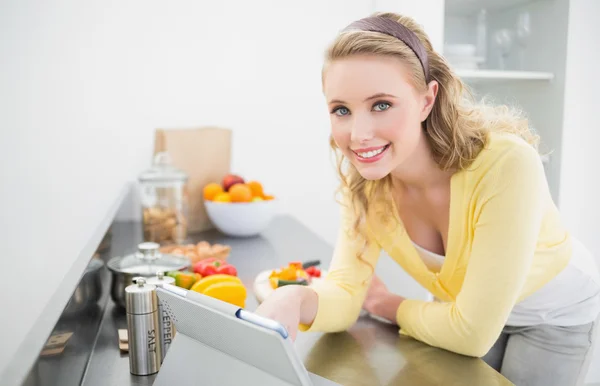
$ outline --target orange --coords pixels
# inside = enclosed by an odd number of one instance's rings
[[[230,194],[226,192],[225,192],[217,194],[214,198],[213,201],[218,202],[232,202]]]
[[[261,184],[259,182],[255,181],[251,181],[247,183],[247,184],[251,191],[253,197],[263,197],[264,195],[263,188]]]
[[[273,200],[275,197],[272,195],[264,195],[264,200]]]
[[[204,198],[207,200],[212,200],[219,194],[223,192],[223,189],[221,185],[216,183],[209,183],[204,187],[203,192]]]
[[[250,202],[252,199],[252,192],[246,184],[239,183],[234,185],[230,188],[229,193],[232,202]]]

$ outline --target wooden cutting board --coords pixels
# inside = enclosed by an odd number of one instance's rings
[[[269,279],[270,275],[273,269],[260,272],[256,277],[253,284],[253,291],[256,298],[259,304],[263,302],[265,298],[269,296],[274,290],[271,286]],[[316,281],[323,280],[323,279],[327,271],[321,271],[321,278],[314,278],[311,280]]]

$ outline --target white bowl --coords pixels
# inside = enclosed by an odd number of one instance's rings
[[[204,201],[208,217],[216,228],[221,232],[227,235],[238,237],[245,237],[254,236],[265,230],[269,225],[276,213],[277,204],[277,200],[269,200],[246,203],[222,202]]]

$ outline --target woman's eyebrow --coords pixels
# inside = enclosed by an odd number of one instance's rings
[[[364,99],[364,102],[374,99],[383,97],[387,97],[396,98],[394,95],[385,93],[378,93]],[[330,104],[336,103],[343,104],[347,103],[339,99],[333,99],[329,101],[329,105]]]
[[[378,93],[369,97],[364,100],[365,102],[370,100],[383,97],[387,97],[396,98],[396,96],[390,94],[384,93]]]

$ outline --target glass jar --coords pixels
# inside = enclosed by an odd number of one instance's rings
[[[187,237],[188,219],[188,199],[186,188],[188,177],[185,172],[173,166],[169,155],[165,152],[155,154],[152,167],[139,176],[141,195],[143,237],[144,241],[160,243],[161,245],[173,243],[183,243]]]

